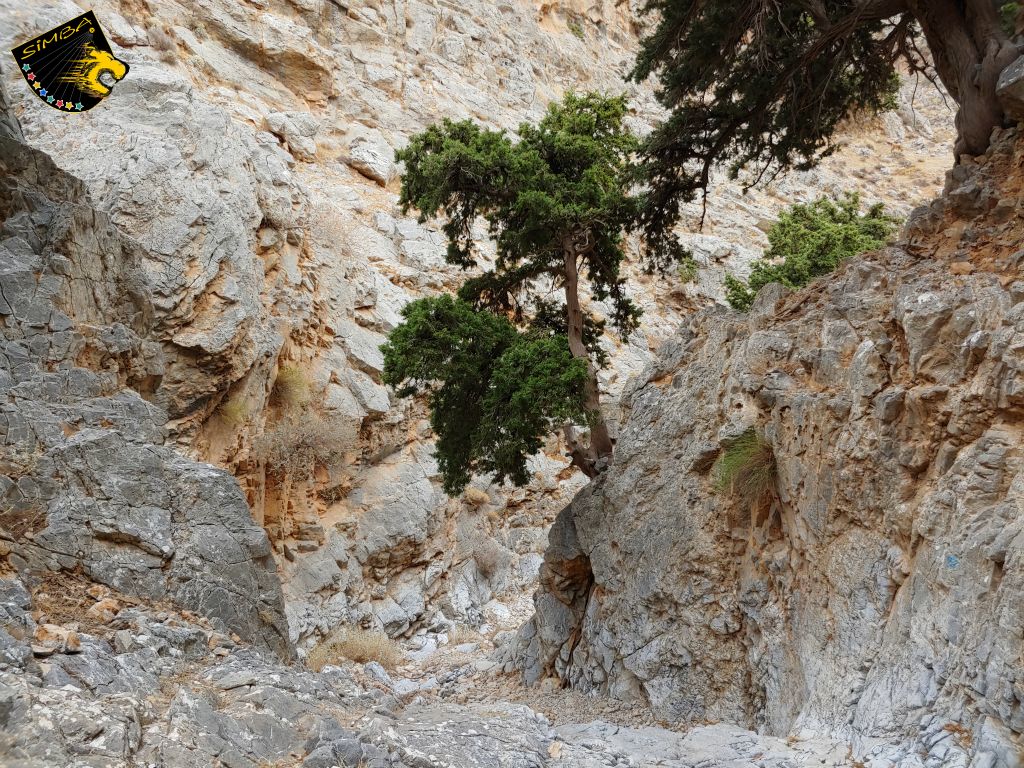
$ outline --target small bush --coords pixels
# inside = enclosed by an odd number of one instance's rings
[[[309,401],[310,389],[309,382],[304,372],[296,366],[282,366],[279,371],[274,383],[273,398],[277,403],[287,408],[295,408],[303,406]]]
[[[1016,33],[1018,15],[1020,14],[1021,6],[1020,2],[1007,2],[1000,5],[1000,16],[1002,26],[1007,35],[1012,36]]]
[[[582,24],[577,20],[570,20],[567,25],[570,32],[581,41],[584,40],[584,30]]]
[[[332,505],[341,501],[347,496],[351,489],[350,485],[345,483],[322,489],[317,492],[318,497],[327,505]]]
[[[776,475],[776,463],[772,447],[754,428],[750,428],[727,444],[717,463],[717,481],[719,489],[742,499],[751,504],[758,502],[774,487]]]
[[[356,426],[348,420],[337,418],[325,418],[315,410],[306,410],[286,417],[266,430],[253,444],[253,455],[276,469],[293,474],[310,474],[316,465],[332,467],[343,459],[346,452],[353,449],[357,443],[358,435]]]
[[[230,427],[238,427],[245,423],[248,417],[248,409],[243,399],[239,398],[226,399],[221,403],[217,410],[217,416],[224,424]]]
[[[476,564],[478,570],[486,579],[490,579],[504,569],[508,567],[510,560],[509,552],[494,540],[481,535],[474,539],[472,557]]]
[[[338,665],[341,660],[347,660],[358,663],[377,662],[387,669],[391,670],[397,667],[404,659],[404,655],[398,643],[380,631],[363,629],[356,627],[338,627],[324,641],[310,651],[306,660],[307,665],[311,670],[318,672],[328,665]]]
[[[680,281],[684,283],[690,283],[696,281],[698,274],[698,265],[696,261],[690,254],[680,259],[677,270],[677,275]]]
[[[450,645],[460,645],[468,643],[480,643],[484,638],[480,633],[468,626],[459,624],[460,625],[453,625],[447,632]]]
[[[149,37],[150,43],[154,49],[158,51],[159,58],[166,63],[173,63],[177,58],[177,44],[176,39],[172,31],[168,26],[163,28],[155,28],[149,31]]]
[[[733,308],[742,311],[749,309],[759,288],[772,282],[778,282],[795,291],[818,277],[833,271],[846,259],[885,245],[895,230],[897,219],[884,214],[884,206],[879,203],[872,206],[861,215],[859,195],[848,193],[840,199],[821,198],[810,204],[797,204],[783,212],[768,232],[769,248],[761,259],[754,262],[747,284],[731,275],[725,278],[726,299]]]

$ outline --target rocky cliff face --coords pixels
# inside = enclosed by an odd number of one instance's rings
[[[444,264],[441,233],[398,211],[394,149],[440,116],[471,117],[507,128],[534,118],[567,89],[629,90],[639,133],[659,116],[647,88],[622,84],[636,42],[635,3],[279,0],[97,0],[95,10],[132,73],[97,110],[64,117],[37,103],[9,67],[0,115],[0,667],[0,757],[29,765],[342,765],[679,766],[1019,766],[1022,726],[1021,500],[1022,332],[1019,179],[1024,143],[1009,132],[989,156],[955,170],[943,200],[913,215],[902,245],[849,263],[836,276],[792,297],[768,289],[746,317],[713,306],[726,270],[744,274],[780,207],[853,188],[901,216],[938,193],[952,122],[938,95],[906,83],[899,112],[846,126],[846,148],[814,172],[793,175],[748,196],[722,185],[713,194],[704,231],[682,233],[700,265],[697,281],[632,275],[645,326],[626,343],[605,337],[612,363],[601,380],[619,436],[615,468],[554,516],[583,485],[552,440],[526,489],[493,488],[480,478],[461,500],[442,496],[421,405],[397,401],[380,383],[380,344],[409,300],[455,287],[464,276]],[[537,582],[536,614],[508,650],[539,690],[515,691],[519,699],[575,717],[587,700],[557,686],[612,696],[611,721],[639,701],[668,726],[718,719],[733,722],[680,733],[572,720],[555,727],[527,709],[493,702],[513,689],[485,658],[424,670],[422,680],[394,679],[374,664],[312,672],[268,657],[301,654],[336,625],[364,625],[410,641],[402,675],[433,657],[455,623],[491,630],[515,619],[508,604]],[[773,450],[772,492],[743,502],[717,490],[714,465],[732,439],[753,427]],[[5,46],[82,12],[70,0],[0,1]]]
[[[872,766],[1019,766],[1022,758],[1024,658],[1024,455],[1024,291],[1019,198],[1024,142],[1014,129],[999,137],[990,154],[951,172],[945,197],[911,217],[901,245],[852,260],[834,274],[791,296],[775,285],[764,290],[748,316],[713,307],[690,317],[623,397],[626,417],[613,468],[558,515],[545,558],[534,618],[518,637],[519,662],[530,682],[551,675],[577,688],[648,701],[666,720],[728,720],[775,734],[831,733],[851,741],[854,755]],[[753,427],[775,457],[771,487],[762,498],[737,499],[716,487],[715,465],[732,440]]]
[[[223,471],[190,461],[163,445],[165,413],[137,394],[159,363],[159,351],[148,339],[153,313],[152,291],[140,267],[141,249],[95,209],[82,183],[57,167],[47,155],[23,145],[15,122],[8,120],[0,141],[0,270],[2,334],[0,338],[0,386],[5,396],[0,411],[4,474],[0,475],[0,536],[7,562],[33,579],[46,572],[79,571],[94,581],[153,601],[168,598],[222,622],[225,629],[287,657],[291,654],[281,590],[266,533],[254,524],[236,481]]]
[[[412,636],[457,621],[479,626],[494,595],[532,588],[548,523],[584,482],[571,471],[556,441],[534,464],[536,481],[523,491],[494,488],[481,479],[463,500],[447,500],[440,491],[424,414],[417,404],[396,401],[380,382],[380,344],[410,299],[454,287],[464,276],[444,264],[441,233],[398,212],[394,148],[440,116],[471,117],[507,128],[538,117],[548,102],[571,88],[631,92],[636,130],[647,131],[658,113],[646,87],[623,85],[636,41],[635,7],[613,3],[535,3],[337,2],[329,0],[262,2],[143,0],[130,3],[100,2],[93,7],[132,74],[99,109],[66,121],[28,95],[16,74],[5,69],[12,99],[29,141],[83,181],[95,206],[135,244],[137,277],[149,287],[145,367],[124,382],[157,409],[176,450],[227,470],[239,480],[255,521],[267,531],[284,583],[291,640],[305,646],[341,622],[383,627],[392,636]],[[719,296],[725,270],[744,271],[764,240],[764,224],[782,205],[853,187],[903,213],[930,197],[944,167],[948,137],[940,97],[907,85],[904,109],[881,122],[850,125],[849,148],[816,172],[794,176],[752,196],[725,189],[713,200],[706,231],[685,235],[703,269],[695,283],[636,275],[637,299],[646,311],[644,329],[625,344],[610,335],[604,340],[614,361],[602,378],[615,421],[617,395],[688,312]],[[0,0],[5,45],[80,13],[69,0],[22,3]]]

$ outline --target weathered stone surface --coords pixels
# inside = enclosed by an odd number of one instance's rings
[[[148,342],[155,313],[150,280],[141,264],[150,252],[120,233],[107,215],[95,209],[81,181],[56,168],[47,156],[10,138],[0,137],[0,288],[4,325],[0,341],[0,390],[7,396],[0,408],[0,524],[13,564],[24,572],[80,570],[98,582],[150,599],[167,598],[217,620],[243,637],[286,656],[290,654],[282,596],[266,534],[254,524],[237,482],[226,472],[186,459],[163,445],[165,414],[134,391],[163,370],[159,350]]]
[[[859,759],[882,766],[878,743],[903,744],[902,765],[1018,765],[1024,727],[1021,700],[1012,683],[1024,673],[1018,647],[1024,628],[1024,464],[1019,456],[1024,338],[1024,293],[1014,288],[1021,220],[945,199],[936,204],[932,221],[915,224],[913,243],[852,260],[834,275],[797,294],[766,287],[747,316],[712,308],[693,315],[623,398],[628,411],[610,472],[575,497],[553,526],[532,620],[518,634],[519,664],[530,682],[550,675],[583,690],[648,701],[660,716],[673,721],[726,720],[780,735],[827,734],[850,740]],[[748,427],[757,429],[772,447],[776,469],[770,491],[755,500],[736,499],[716,488],[715,456]],[[1013,132],[1004,135],[989,159],[958,179],[995,200],[1015,196],[1024,145]],[[970,215],[965,240],[949,245],[948,227]],[[973,266],[952,276],[948,265],[966,260]]]
[[[1000,75],[997,82],[996,92],[1000,102],[1009,117],[1017,121],[1024,120],[1024,56],[1022,56],[1005,69]]]
[[[636,46],[635,3],[470,2],[466,7],[416,0],[399,3],[343,4],[321,0],[262,2],[154,0],[133,5],[97,0],[94,8],[132,72],[102,109],[63,122],[31,95],[10,68],[5,72],[30,142],[86,182],[94,203],[140,245],[139,271],[150,286],[145,330],[129,319],[95,318],[105,360],[132,358],[131,384],[162,412],[131,416],[169,434],[177,447],[238,476],[255,517],[269,530],[286,584],[293,638],[307,644],[342,619],[376,622],[368,606],[385,604],[375,590],[381,579],[409,569],[428,607],[419,622],[457,603],[462,616],[482,616],[480,602],[507,588],[528,588],[535,580],[537,551],[519,551],[471,589],[454,557],[454,527],[443,522],[465,511],[444,498],[428,459],[431,441],[423,409],[391,396],[379,380],[381,336],[399,324],[401,308],[418,296],[453,290],[466,275],[444,262],[444,235],[398,210],[394,150],[441,116],[475,119],[506,130],[535,119],[568,89],[618,92]],[[684,233],[701,266],[695,282],[649,277],[629,266],[635,298],[645,311],[644,328],[625,343],[610,332],[602,341],[613,363],[600,374],[612,426],[617,423],[619,394],[695,303],[720,298],[724,272],[745,273],[764,240],[764,225],[784,204],[852,186],[903,211],[931,194],[942,174],[934,159],[946,136],[940,97],[905,87],[901,112],[885,125],[851,125],[852,149],[811,173],[794,175],[748,195],[718,184],[703,234]],[[272,375],[287,364],[309,376],[308,413],[341,420],[361,440],[333,466],[299,467],[284,477],[252,448],[282,415],[271,389]],[[508,502],[531,509],[528,526],[539,532],[584,480],[567,469],[553,440],[526,494],[495,488],[486,515]],[[345,580],[317,579],[300,563],[329,547],[332,536],[345,540],[346,557],[398,543],[385,575],[370,568]],[[0,0],[5,46],[79,13],[70,0]],[[631,126],[647,133],[658,113],[649,86],[631,86]],[[503,541],[513,528],[499,515],[488,533]],[[893,167],[875,168],[860,156],[883,151]],[[110,414],[105,400],[90,409],[96,427]],[[147,408],[118,394],[110,387],[117,408]],[[902,167],[914,169],[913,195],[899,179]],[[483,227],[477,228],[484,259],[494,258]],[[418,466],[396,473],[395,463],[412,455]],[[378,499],[385,511],[362,516]],[[430,532],[405,535],[421,522]]]
[[[309,113],[303,112],[273,112],[266,115],[265,122],[267,129],[285,141],[290,152],[298,159],[311,162],[315,160],[317,150],[316,139],[320,126],[315,117]]]
[[[355,129],[348,143],[348,164],[360,173],[381,185],[385,186],[398,174],[394,159],[394,150],[378,130],[360,127]]]

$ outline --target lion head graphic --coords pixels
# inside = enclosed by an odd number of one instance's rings
[[[60,79],[75,86],[85,93],[101,98],[106,96],[111,92],[111,88],[100,79],[106,74],[116,82],[124,78],[127,73],[127,68],[125,64],[106,51],[96,49],[91,44],[87,44],[83,46],[84,56],[73,61],[71,65]]]

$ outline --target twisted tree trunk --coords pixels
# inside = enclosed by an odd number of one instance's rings
[[[996,95],[996,85],[1000,73],[1019,56],[1020,52],[1002,28],[995,4],[990,0],[907,0],[907,5],[921,26],[933,57],[937,74],[959,107],[956,119],[958,137],[954,152],[958,159],[961,154],[978,155],[986,152],[993,129],[1002,126],[1005,118],[1003,109]]]
[[[588,374],[585,390],[585,406],[590,415],[590,445],[582,446],[576,440],[571,427],[566,429],[566,436],[573,464],[578,467],[589,477],[594,477],[610,464],[613,451],[613,444],[601,408],[599,387],[596,369],[591,360],[583,339],[584,320],[579,298],[578,285],[579,280],[578,267],[579,245],[570,237],[563,242],[564,268],[564,286],[567,316],[567,334],[570,351],[574,358],[586,361]]]

